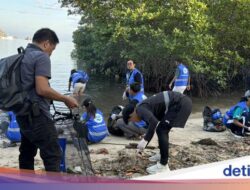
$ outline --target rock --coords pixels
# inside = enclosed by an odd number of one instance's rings
[[[18,145],[14,142],[10,142],[2,141],[1,146],[0,144],[0,148],[7,148],[11,147],[15,147]]]
[[[104,155],[109,154],[109,151],[105,148],[101,148],[99,149],[98,149],[94,152],[97,154],[106,154]]]
[[[133,178],[134,178],[142,176],[142,174],[140,173],[132,173],[134,174],[130,177]]]
[[[202,139],[198,141],[194,142],[191,143],[193,144],[208,145],[208,146],[212,145],[217,146],[218,145],[215,141],[210,138],[205,138],[207,139]]]
[[[74,169],[75,172],[78,173],[82,173],[82,170],[80,166],[76,166]]]

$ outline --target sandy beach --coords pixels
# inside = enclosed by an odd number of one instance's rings
[[[248,148],[250,143],[247,138],[243,139],[237,139],[231,135],[228,131],[220,132],[216,133],[212,132],[207,132],[202,130],[203,121],[201,113],[192,114],[187,123],[185,129],[173,128],[170,133],[170,147],[169,168],[172,170],[224,160],[241,156],[248,155],[250,148]],[[158,146],[157,138],[156,134],[149,145],[155,147],[154,149],[146,149],[141,159],[136,154],[136,149],[128,149],[124,147],[132,142],[137,143],[140,141],[134,141],[119,137],[109,136],[101,142],[102,143],[89,145],[90,154],[92,165],[96,175],[101,176],[108,176],[126,178],[130,178],[144,175],[148,175],[145,170],[150,164],[147,158],[160,150],[156,147]],[[7,139],[1,139],[0,144],[0,153],[1,157],[0,162],[0,167],[5,167],[18,168],[19,145],[14,147],[3,148],[3,142]],[[77,165],[79,158],[72,144],[68,144],[66,152],[67,158],[67,166],[73,168]],[[43,163],[38,153],[35,159],[35,170],[43,170]]]

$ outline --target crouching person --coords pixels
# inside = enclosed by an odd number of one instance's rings
[[[88,98],[84,100],[83,104],[86,110],[86,112],[84,112],[81,118],[80,118],[82,122],[82,130],[80,130],[80,137],[84,138],[86,139],[88,143],[96,143],[102,141],[108,134],[107,126],[106,125],[102,112],[98,109],[96,107],[93,103],[93,101],[89,98]]]
[[[250,131],[250,127],[247,126],[247,121],[249,117],[250,99],[250,90],[246,91],[245,96],[241,98],[240,102],[230,108],[225,114],[223,118],[223,124],[232,132],[235,137],[239,137],[240,138],[244,136],[245,136],[246,132],[248,132]]]
[[[147,128],[147,124],[143,121],[134,122],[132,121],[127,123],[127,124],[122,120],[124,119],[118,119],[116,124],[121,131],[123,131],[124,136],[128,139],[141,139],[142,137],[146,132]]]
[[[142,120],[144,120],[148,125],[148,129],[146,134],[144,138],[139,143],[137,148],[139,153],[141,153],[152,139],[155,132],[157,133],[160,152],[160,157],[154,159],[161,161],[156,164],[146,169],[148,173],[152,174],[160,172],[167,171],[168,169],[169,145],[169,133],[172,127],[177,127],[182,128],[184,127],[192,109],[192,102],[189,97],[177,92],[168,91],[164,91],[153,96],[143,101],[135,107],[133,104],[130,104],[123,109],[123,119],[126,124],[130,121],[136,122]]]
[[[0,110],[0,135],[3,134],[5,134],[8,128],[10,121],[9,115],[8,112],[7,112]]]
[[[129,122],[126,125],[121,117],[120,119],[118,119],[116,124],[118,128],[120,128],[123,132],[125,137],[129,139],[141,139],[142,135],[144,135],[145,134],[147,129],[147,125],[145,121],[142,120],[137,122]],[[136,83],[132,83],[129,88],[129,102],[132,104],[136,105],[141,102],[145,99],[147,98],[141,90],[141,86],[140,83],[134,82]]]

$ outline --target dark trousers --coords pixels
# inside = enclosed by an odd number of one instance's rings
[[[160,162],[162,165],[166,165],[168,163],[169,151],[169,133],[171,129],[171,126],[169,125],[161,125],[161,124],[157,127],[156,131],[158,138],[159,147],[160,151],[161,158]]]
[[[130,122],[127,124],[126,125],[122,118],[121,118],[119,119],[118,119],[116,124],[118,128],[119,127],[124,133],[124,136],[128,138],[137,137],[145,134],[146,132],[146,128],[142,127],[138,127],[134,122]]]
[[[159,145],[161,157],[160,163],[165,166],[168,162],[169,152],[169,133],[172,127],[175,127],[184,128],[185,125],[188,118],[191,113],[192,107],[192,103],[190,99],[186,96],[179,101],[181,102],[172,105],[168,107],[168,112],[165,114],[156,130],[156,132],[158,136]]]
[[[233,123],[228,123],[227,122],[226,127],[230,129],[232,133],[236,134],[237,135],[242,136],[246,135],[244,133],[246,132],[244,128],[238,126]],[[250,115],[246,113],[243,113],[242,115],[242,119],[238,120],[238,121],[244,125],[249,127]]]
[[[25,169],[34,170],[34,158],[37,153],[37,149],[41,150],[40,151],[40,155],[43,161],[46,171],[50,171],[59,172],[60,170],[60,162],[62,154],[58,141],[56,129],[53,121],[42,113],[40,115],[35,117],[29,116],[17,116],[17,120],[20,127],[21,135],[21,144],[19,149],[20,153],[19,158],[19,169]]]
[[[244,136],[244,132],[243,128],[238,126],[233,123],[229,123],[231,124],[227,124],[227,128],[229,128],[232,132],[233,133],[240,136]]]

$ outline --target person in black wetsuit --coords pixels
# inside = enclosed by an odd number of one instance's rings
[[[144,137],[139,143],[137,148],[138,152],[142,152],[147,145],[151,140],[156,130],[158,137],[160,151],[160,155],[157,159],[157,155],[149,159],[152,161],[161,161],[156,164],[146,169],[148,173],[152,174],[168,170],[168,165],[169,137],[168,135],[172,127],[176,127],[183,128],[185,125],[188,118],[191,113],[192,107],[192,102],[190,98],[178,92],[168,91],[164,91],[153,96],[143,101],[136,106],[132,104],[127,105],[123,110],[123,119],[126,124],[130,121],[136,122],[142,120],[143,120],[147,123],[148,127],[147,133]]]

